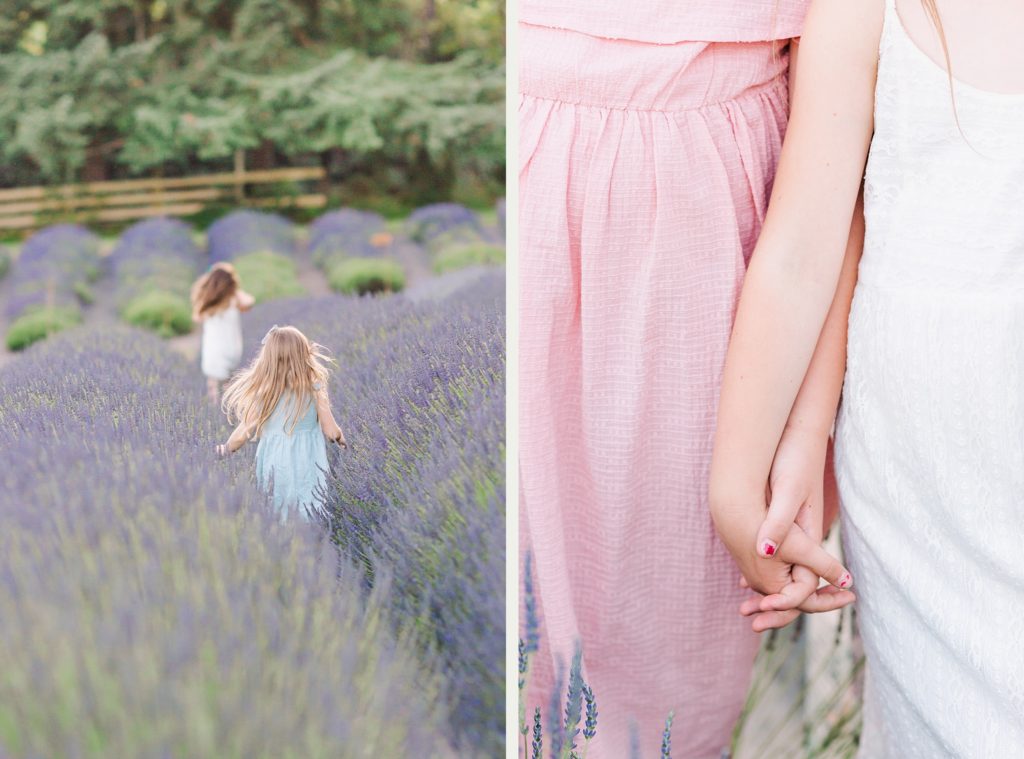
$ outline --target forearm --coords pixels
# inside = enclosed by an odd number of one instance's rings
[[[864,236],[862,197],[858,197],[837,289],[808,369],[786,424],[787,430],[814,435],[824,446],[833,426],[845,374],[848,319],[856,283]]]
[[[775,452],[814,355],[837,292],[873,124],[874,77],[880,19],[877,8],[831,0],[814,2],[799,47],[792,111],[764,226],[751,260],[738,309],[724,371],[711,475],[711,502],[714,516],[731,509],[761,520],[764,512],[755,514],[757,497],[762,500]],[[829,374],[830,382],[818,384],[817,377],[795,418],[811,423],[822,420],[816,415],[806,416],[803,404],[817,410],[829,406],[829,391],[842,376]],[[830,352],[836,343],[831,327],[824,348]],[[835,363],[829,355],[822,363],[835,373]]]
[[[240,424],[232,433],[226,444],[226,448],[229,453],[234,453],[246,444],[249,438],[248,429]]]
[[[752,262],[740,302],[724,371],[711,475],[713,499],[721,506],[733,501],[747,502],[764,490],[776,449],[815,350],[839,277],[841,259],[836,254],[833,271],[817,266],[810,269],[790,264],[791,256],[763,237]]]

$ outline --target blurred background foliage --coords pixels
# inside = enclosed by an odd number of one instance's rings
[[[37,0],[9,0],[0,24],[0,187],[230,171],[240,150],[249,169],[323,165],[329,174],[325,189],[340,204],[358,199],[372,208],[374,198],[405,207],[449,198],[474,206],[489,205],[504,192],[504,2],[500,0]]]

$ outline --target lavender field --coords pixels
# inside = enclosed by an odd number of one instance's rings
[[[323,524],[278,524],[255,483],[251,447],[227,460],[215,460],[212,447],[230,432],[224,418],[206,403],[199,368],[151,331],[127,326],[119,314],[108,314],[40,341],[0,368],[0,650],[0,757],[491,757],[504,752],[504,274],[496,267],[478,267],[441,277],[422,276],[403,294],[372,297],[337,295],[269,299],[244,316],[247,358],[271,324],[293,324],[330,350],[337,361],[329,386],[332,404],[350,449],[332,450]],[[175,243],[180,253],[147,265],[144,252],[126,264],[127,233],[110,276],[121,299],[170,261],[167,280],[182,281],[197,255],[177,229],[149,230]],[[224,248],[210,228],[210,256],[235,260],[253,253],[241,234],[228,235]],[[281,254],[281,225],[267,231],[275,255],[308,256],[301,243]]]

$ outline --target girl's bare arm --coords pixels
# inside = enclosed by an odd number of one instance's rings
[[[255,300],[253,296],[247,292],[241,289],[238,289],[235,295],[237,306],[240,311],[248,311],[254,306]]]
[[[749,581],[758,589],[759,565],[755,549],[757,532],[766,513],[765,489],[774,454],[808,369],[837,289],[872,130],[873,95],[883,3],[850,3],[845,0],[814,0],[806,22],[789,127],[766,220],[744,285],[725,368],[712,468],[710,497],[713,517],[721,535]],[[793,552],[807,545],[794,540]],[[785,561],[803,562],[782,554]]]
[[[316,406],[318,418],[323,434],[330,440],[337,443],[343,447],[347,447],[347,443],[342,430],[335,420],[331,409],[328,395],[326,389],[319,389],[316,395]]]
[[[244,423],[240,423],[231,434],[226,444],[218,446],[218,452],[222,455],[227,455],[235,452],[242,447],[248,442],[250,435],[249,427]]]

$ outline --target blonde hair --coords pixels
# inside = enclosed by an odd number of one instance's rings
[[[288,433],[292,431],[312,399],[327,380],[328,372],[325,362],[333,362],[323,347],[310,341],[301,331],[292,326],[279,327],[275,325],[267,334],[258,355],[246,368],[234,376],[225,390],[222,407],[232,424],[241,423],[246,426],[250,438],[258,437],[283,396],[287,393],[293,395],[291,413],[287,425]]]
[[[193,312],[193,319],[197,321],[206,316],[212,315],[227,308],[239,288],[239,282],[236,270],[230,263],[222,262],[213,266],[208,272],[197,279],[191,289],[191,301]]]

